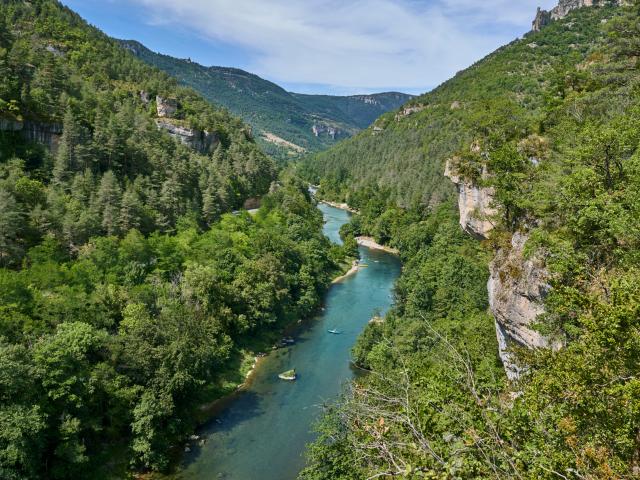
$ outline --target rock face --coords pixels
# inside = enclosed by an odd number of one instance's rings
[[[175,114],[178,108],[178,103],[176,99],[164,98],[160,96],[156,96],[157,111],[158,117],[165,118],[172,118]]]
[[[156,119],[156,124],[158,128],[166,131],[171,136],[179,141],[183,144],[202,154],[207,154],[212,152],[219,142],[218,136],[214,133],[177,125],[167,120]]]
[[[544,27],[553,21],[561,19],[567,16],[572,11],[580,8],[598,6],[609,4],[617,5],[620,6],[629,4],[628,0],[560,0],[559,4],[550,11],[538,9],[536,16],[532,24],[532,31],[539,31]]]
[[[458,202],[460,217],[460,224],[465,231],[477,238],[484,239],[488,238],[488,234],[495,227],[491,220],[497,213],[496,209],[492,207],[494,195],[494,188],[485,188],[477,186],[474,183],[462,178],[456,173],[451,161],[447,161],[444,175],[452,181],[456,186],[458,190]],[[482,176],[486,178],[487,174],[486,169]]]
[[[508,378],[513,381],[518,379],[522,371],[511,351],[511,346],[523,346],[527,348],[560,348],[563,343],[550,340],[533,329],[533,325],[544,311],[544,301],[550,289],[548,273],[543,256],[539,254],[528,259],[524,258],[524,248],[528,238],[526,234],[518,232],[513,235],[509,246],[499,250],[490,264],[490,277],[487,284],[490,308],[494,317],[500,355]],[[490,220],[498,213],[493,206],[494,189],[480,187],[463,178],[455,171],[454,162],[450,160],[446,164],[445,175],[457,186],[459,195],[458,200],[461,226],[464,230],[477,238],[486,239],[494,226]],[[485,170],[482,175],[485,179],[489,173]],[[472,145],[472,149],[479,148]]]
[[[62,124],[36,122],[32,121],[20,121],[4,119],[0,119],[0,131],[6,131],[19,132],[22,137],[28,141],[41,144],[48,148],[54,155],[57,150],[62,134]]]
[[[408,106],[401,109],[399,113],[397,113],[395,117],[396,121],[400,121],[402,119],[415,113],[416,113],[420,112],[426,108],[424,105],[415,105],[411,106]]]
[[[552,19],[551,20],[551,15],[550,11],[542,10],[539,6],[537,10],[536,16],[532,23],[532,30],[536,32],[540,30],[551,23]]]
[[[340,130],[333,126],[320,124],[314,124],[312,127],[312,132],[316,138],[322,135],[326,135],[330,137],[334,140],[343,133]]]
[[[519,376],[521,370],[508,350],[510,346],[517,345],[529,348],[558,348],[562,346],[561,342],[554,342],[531,328],[538,318],[544,311],[544,301],[549,291],[549,275],[545,267],[544,259],[540,254],[529,259],[524,258],[523,252],[528,236],[518,232],[513,235],[510,247],[499,250],[490,265],[490,277],[487,285],[490,308],[495,319],[500,355],[509,379],[516,380]]]

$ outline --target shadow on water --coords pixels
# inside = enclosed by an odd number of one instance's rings
[[[247,387],[217,405],[213,420],[203,427],[199,433],[205,439],[205,443],[194,447],[185,460],[177,478],[185,480],[210,480],[217,479],[240,480],[294,480],[304,465],[303,453],[306,444],[313,441],[312,423],[318,418],[324,404],[334,401],[348,381],[366,372],[353,367],[350,361],[350,351],[358,336],[375,313],[383,313],[391,306],[393,285],[400,272],[400,261],[387,253],[360,248],[363,263],[370,265],[331,287],[326,296],[324,310],[316,318],[303,322],[288,334],[296,340],[296,344],[272,352],[262,360]],[[337,237],[340,226],[348,221],[349,216],[346,212],[324,205],[320,209],[331,214],[324,231],[334,242]],[[279,380],[278,374],[292,368],[296,369],[299,378],[293,382]],[[341,331],[339,335],[330,334],[328,330],[335,328]]]

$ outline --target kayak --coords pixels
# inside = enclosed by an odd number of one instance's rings
[[[295,369],[290,370],[282,373],[278,375],[279,378],[283,380],[292,381],[296,380],[297,377]]]

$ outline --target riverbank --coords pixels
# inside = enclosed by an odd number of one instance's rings
[[[334,284],[339,282],[355,273],[359,270],[359,260],[355,259],[352,263],[350,269],[348,270],[343,274],[333,279],[331,283]]]
[[[371,237],[364,236],[356,237],[357,245],[360,245],[372,249],[377,250],[381,250],[394,255],[399,255],[399,250],[392,247],[382,245],[378,243]]]
[[[267,356],[267,353],[245,350],[238,352],[241,357],[239,368],[235,371],[230,373],[230,377],[222,381],[223,386],[219,386],[215,394],[207,401],[200,405],[197,417],[197,422],[200,426],[207,422],[228,405],[229,402],[233,400],[234,396],[250,387],[254,377],[259,370],[260,365]],[[342,269],[330,283],[335,284],[356,273],[359,269],[359,260],[355,259],[349,264],[345,262]],[[285,326],[282,330],[278,332],[278,338],[287,336],[301,324],[308,319],[301,319]],[[240,375],[243,379],[239,384],[236,380]]]
[[[357,210],[352,208],[346,203],[338,203],[325,200],[319,200],[320,203],[323,203],[332,207],[350,212],[351,213],[357,214],[360,212]]]

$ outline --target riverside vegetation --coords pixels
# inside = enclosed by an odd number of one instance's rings
[[[346,201],[361,212],[345,230],[357,234],[368,234],[399,248],[406,265],[396,290],[396,306],[383,322],[371,323],[354,349],[354,360],[372,373],[354,383],[318,424],[319,440],[309,448],[307,469],[300,474],[301,479],[426,478],[520,478],[609,479],[636,478],[640,472],[640,258],[640,183],[640,2],[623,7],[584,8],[501,49],[428,94],[411,101],[421,111],[384,115],[375,127],[299,165],[299,172],[320,186],[320,194],[333,201]],[[499,363],[493,320],[487,312],[487,265],[494,251],[507,247],[514,232],[528,232],[525,256],[542,255],[549,273],[550,290],[536,330],[562,340],[563,348],[530,350],[514,347],[512,352],[526,368],[518,379],[508,383]],[[494,191],[494,230],[483,244],[461,233],[451,201],[454,190],[442,177],[447,158],[463,178]]]
[[[193,429],[201,405],[236,389],[257,349],[265,348],[286,324],[312,313],[345,258],[345,249],[332,245],[322,234],[322,218],[302,184],[284,175],[278,182],[273,162],[259,151],[244,124],[143,62],[54,0],[6,1],[0,4],[0,332],[0,478],[9,479],[124,478],[129,469],[164,470]],[[212,141],[193,148],[164,127],[169,124]],[[261,195],[263,204],[256,215],[226,213]],[[174,110],[158,123],[162,101],[155,96],[173,100]]]

